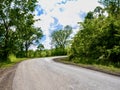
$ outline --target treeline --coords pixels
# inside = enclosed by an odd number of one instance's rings
[[[52,48],[51,49],[54,55],[66,55],[68,51],[70,44],[71,43],[70,36],[72,33],[72,27],[68,25],[64,26],[66,27],[62,27],[64,28],[60,30],[56,30],[51,33],[51,40],[52,38],[51,42]]]
[[[42,28],[38,28],[34,27],[34,22],[40,20],[34,20],[34,11],[36,6],[37,0],[21,0],[23,1],[15,0],[1,0],[0,3],[0,62],[3,61],[11,61],[12,58],[24,58],[24,57],[28,58],[41,57],[52,56],[65,55],[67,54],[67,50],[66,48],[68,44],[68,40],[67,40],[72,32],[72,28],[69,26],[67,26],[60,30],[56,30],[52,32],[51,36],[52,40],[52,46],[51,50],[45,50],[43,45],[40,43],[40,39],[43,37],[43,33],[41,29]],[[33,44],[38,46],[36,51],[30,50],[29,51],[29,47]]]
[[[67,51],[69,50],[65,49],[64,51],[60,49],[57,49],[53,48],[55,49],[51,49],[37,50],[36,51],[30,50],[28,52],[28,58],[35,58],[46,57],[57,56],[61,56],[59,55],[63,56],[61,55],[67,55]],[[24,53],[24,52],[23,51],[23,53]]]
[[[35,44],[39,42],[39,39],[43,36],[42,31],[40,28],[35,28],[33,25],[36,20],[34,20],[34,14],[33,14],[36,4],[37,0],[21,0],[23,1],[17,0],[0,0],[0,61],[5,61],[9,59],[9,55],[13,54],[18,57],[27,57],[28,55],[28,50],[31,44]]]
[[[51,49],[46,49],[45,50],[44,45],[40,44],[38,45],[37,50],[33,51],[34,50],[29,50],[28,52],[28,56],[29,58],[38,57],[45,57],[54,56],[67,55],[70,48],[69,45],[71,40],[69,40],[70,38],[71,33],[72,35],[72,27],[68,25],[64,27],[60,30],[54,30],[51,34]]]
[[[99,6],[94,9],[94,11],[92,11],[88,12],[85,18],[84,22],[79,22],[80,26],[80,29],[78,33],[76,34],[72,43],[70,54],[70,60],[72,60],[78,62],[92,64],[92,63],[103,64],[108,65],[113,64],[120,67],[120,0],[99,0],[99,4],[100,3],[105,7],[101,7]]]

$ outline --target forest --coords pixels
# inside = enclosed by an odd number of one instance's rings
[[[111,64],[117,67],[120,67],[120,14],[120,0],[99,0],[99,3],[103,6],[97,6],[94,10],[87,13],[83,22],[78,22],[79,26],[79,30],[72,40],[71,38],[70,40],[70,36],[72,33],[72,27],[68,25],[67,25],[61,30],[56,30],[51,33],[52,42],[51,40],[51,42],[52,48],[48,50],[44,48],[44,44],[41,44],[40,39],[44,36],[41,28],[34,27],[34,22],[39,21],[39,18],[38,20],[34,20],[34,8],[35,10],[37,0],[22,0],[22,2],[18,0],[1,0],[0,3],[0,62],[6,61],[10,61],[11,57],[20,58],[28,58],[43,57],[50,56],[67,55],[69,56],[69,60],[72,61],[79,63],[98,64],[107,65],[111,65]],[[34,44],[38,46],[36,51],[30,50],[29,49],[30,45]]]
[[[70,60],[72,60],[76,62],[86,63],[91,64],[93,63],[107,65],[114,64],[114,66],[120,67],[120,0],[99,0],[99,3],[104,6],[102,7],[98,6],[92,11],[88,12],[84,20],[84,22],[79,22],[80,28],[79,32],[75,35],[74,39],[72,42],[72,44],[70,54]]]

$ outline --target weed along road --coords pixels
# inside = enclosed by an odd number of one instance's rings
[[[118,77],[114,76],[99,72],[87,69],[74,66],[70,65],[66,65],[61,63],[54,62],[52,59],[54,58],[52,57],[50,58],[40,58],[24,61],[19,64],[16,70],[15,76],[13,82],[12,89],[15,90],[120,90],[120,77]]]

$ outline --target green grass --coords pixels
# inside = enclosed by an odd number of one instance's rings
[[[4,62],[0,62],[0,68],[7,68],[12,66],[15,65],[15,64],[25,60],[27,60],[27,58],[16,58],[16,60],[11,62],[9,61]]]
[[[115,67],[112,65],[107,66],[99,64],[90,64],[84,63],[84,64],[79,62],[71,61],[66,58],[62,59],[59,59],[54,61],[61,62],[67,64],[69,64],[82,67],[94,70],[100,71],[111,74],[118,75],[120,76],[120,68],[116,67]]]
[[[94,64],[93,66],[102,70],[108,71],[112,73],[119,73],[120,75],[120,68],[115,67],[111,65],[109,66],[100,65]]]
[[[7,68],[12,66],[15,65],[15,64],[28,59],[29,58],[16,58],[12,53],[9,57],[9,61],[1,62],[0,63],[0,68]]]

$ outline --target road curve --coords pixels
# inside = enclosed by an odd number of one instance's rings
[[[87,69],[74,66],[70,65],[66,65],[61,63],[54,62],[52,59],[54,58],[37,58],[39,59],[34,59],[21,62],[16,70],[15,77],[14,77],[12,89],[15,90],[120,90],[120,77],[118,77],[114,76],[99,72]]]

